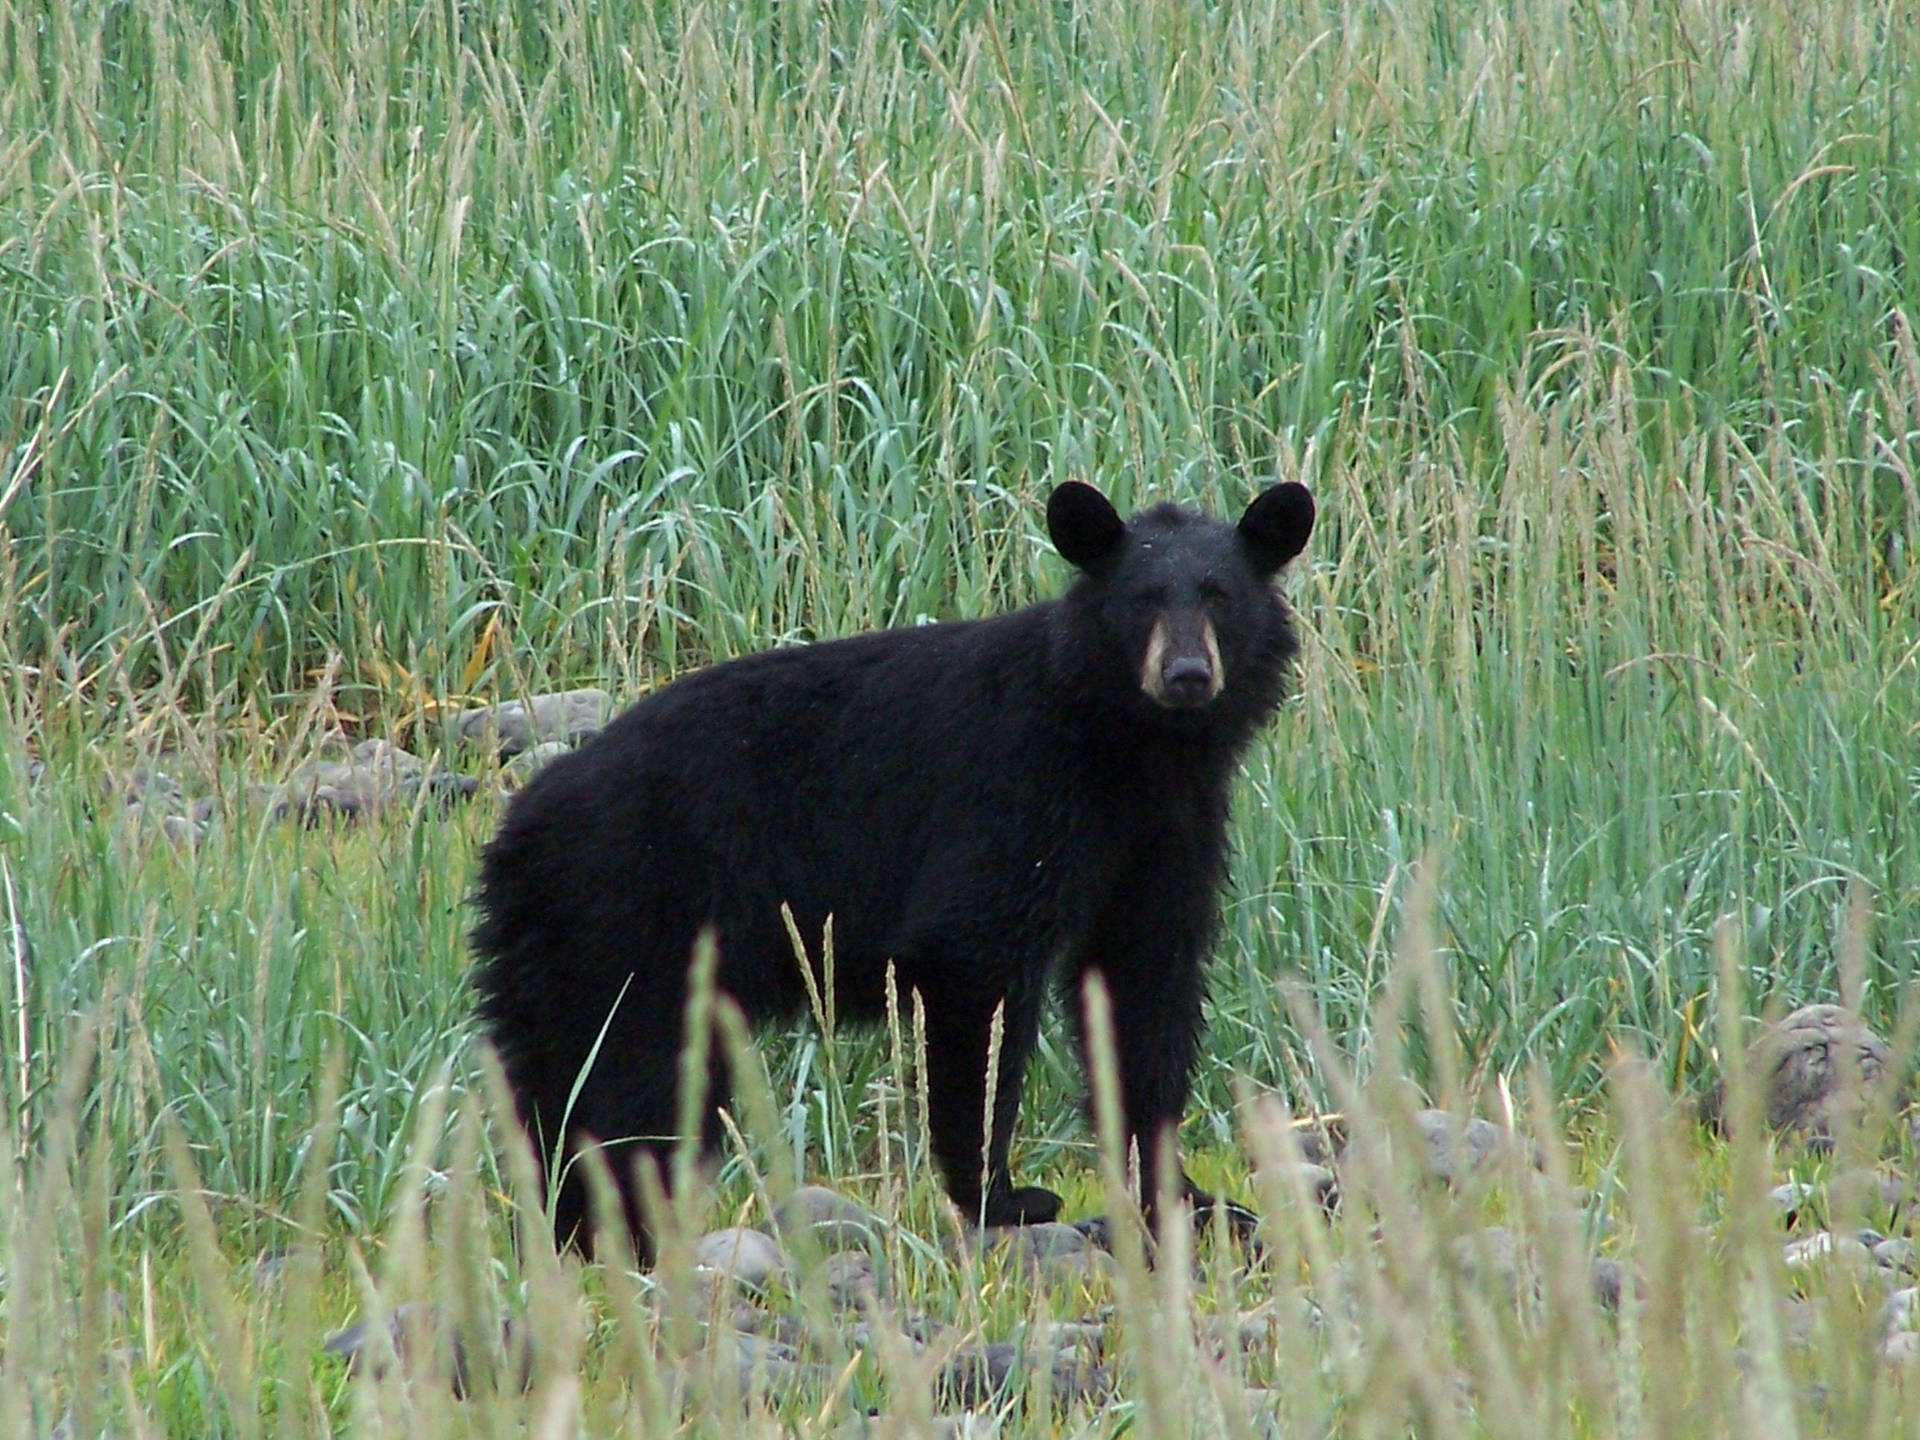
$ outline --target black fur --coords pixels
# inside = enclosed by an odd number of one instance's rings
[[[1234,525],[1165,503],[1122,522],[1098,490],[1073,482],[1054,491],[1047,514],[1055,546],[1085,572],[1062,598],[989,620],[946,623],[762,653],[690,674],[639,702],[584,748],[549,765],[514,801],[482,861],[474,979],[481,1014],[537,1143],[551,1148],[577,1078],[604,1025],[606,1038],[573,1106],[569,1144],[605,1142],[641,1244],[632,1162],[670,1147],[690,952],[703,925],[718,934],[719,985],[755,1022],[803,1014],[807,995],[780,911],[787,903],[813,951],[832,916],[838,1015],[867,1022],[883,1018],[886,962],[893,959],[903,1005],[916,989],[926,1004],[932,1143],[953,1201],[1000,1224],[1053,1218],[1060,1202],[1047,1190],[1013,1187],[1005,1162],[1022,1079],[1050,979],[1076,998],[1086,974],[1101,973],[1111,993],[1126,1121],[1150,1167],[1160,1131],[1180,1123],[1200,1030],[1204,962],[1216,924],[1231,776],[1244,746],[1277,706],[1296,641],[1271,576],[1307,542],[1314,508],[1303,486],[1274,486]],[[1004,1002],[1006,1015],[989,1166],[981,1171],[990,1016]],[[560,1189],[556,1230],[572,1238],[584,1222],[584,1188],[571,1177]],[[1161,671],[1143,678],[1150,642],[1159,634]]]

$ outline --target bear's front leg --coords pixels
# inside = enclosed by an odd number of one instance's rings
[[[1091,965],[1080,974],[1075,1027],[1085,1053],[1088,1028],[1085,1000],[1087,983],[1097,981],[1106,987],[1120,1091],[1123,1145],[1138,1156],[1141,1204],[1151,1212],[1162,1192],[1162,1143],[1167,1143],[1176,1168],[1170,1187],[1176,1197],[1208,1200],[1179,1167],[1177,1136],[1188,1094],[1190,1069],[1196,1055],[1201,1019],[1201,991],[1197,967],[1186,977],[1165,974],[1149,975]],[[1086,1063],[1090,1084],[1093,1071],[1090,1056]]]
[[[1087,1041],[1086,985],[1095,978],[1107,989],[1124,1127],[1123,1142],[1139,1154],[1141,1202],[1151,1223],[1162,1191],[1161,1146],[1165,1137],[1178,1167],[1177,1136],[1188,1098],[1191,1072],[1202,1032],[1203,962],[1214,930],[1211,891],[1201,886],[1170,890],[1145,882],[1120,886],[1115,901],[1063,978],[1070,989],[1068,1005],[1084,1055]],[[1207,1224],[1215,1207],[1224,1207],[1230,1229],[1241,1239],[1250,1238],[1258,1219],[1243,1207],[1215,1199],[1177,1167],[1167,1188],[1192,1204],[1198,1223]]]
[[[1009,1146],[1028,1058],[1038,1034],[1039,993],[1034,986],[1014,986],[1003,998],[998,1068],[995,1072],[991,1138],[988,1142],[984,1123],[994,1007],[977,997],[925,996],[929,1122],[934,1155],[954,1204],[969,1222],[983,1220],[988,1226],[1042,1223],[1056,1219],[1062,1198],[1039,1186],[1013,1187],[1008,1174]]]

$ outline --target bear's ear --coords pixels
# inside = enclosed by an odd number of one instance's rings
[[[1270,576],[1302,551],[1310,535],[1315,521],[1315,506],[1309,490],[1298,482],[1286,482],[1268,488],[1253,501],[1238,523],[1238,533],[1256,567],[1263,575]]]
[[[1049,533],[1058,552],[1071,563],[1082,570],[1095,570],[1118,555],[1125,536],[1125,524],[1107,498],[1091,485],[1078,481],[1067,481],[1055,488],[1049,497],[1047,511]]]

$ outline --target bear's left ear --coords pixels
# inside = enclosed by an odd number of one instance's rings
[[[1091,485],[1078,481],[1067,481],[1055,488],[1049,497],[1047,511],[1049,533],[1058,552],[1071,563],[1082,570],[1095,570],[1118,555],[1125,537],[1125,525],[1108,499]]]
[[[1263,576],[1271,576],[1303,550],[1311,533],[1315,518],[1315,503],[1306,487],[1296,482],[1286,482],[1268,488],[1253,501],[1238,523],[1238,533],[1256,567]]]

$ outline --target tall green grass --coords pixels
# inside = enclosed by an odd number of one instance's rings
[[[1037,533],[1035,498],[1065,475],[1092,475],[1125,502],[1166,492],[1231,507],[1277,471],[1315,484],[1326,519],[1293,590],[1313,641],[1301,705],[1256,756],[1241,823],[1224,1064],[1274,1072],[1271,974],[1296,967],[1358,1028],[1397,879],[1427,849],[1447,857],[1444,939],[1485,1061],[1548,1057],[1561,1083],[1590,1084],[1605,1034],[1624,1025],[1671,1050],[1707,987],[1706,932],[1723,912],[1742,915],[1759,990],[1800,995],[1823,983],[1841,890],[1857,880],[1879,897],[1877,957],[1890,984],[1914,969],[1914,534],[1920,362],[1913,335],[1920,51],[1905,8],[1579,5],[886,7],[180,6],[150,3],[0,10],[12,70],[0,181],[8,564],[0,589],[29,714],[132,715],[157,684],[191,713],[273,726],[336,672],[340,709],[376,729],[457,697],[595,678],[630,693],[699,661],[783,641],[1019,604],[1064,582]]]
[[[1608,1057],[1643,1050],[1666,1082],[1698,1080],[1737,1004],[1717,980],[1723,935],[1751,1005],[1828,997],[1851,906],[1864,916],[1864,1008],[1886,1024],[1920,963],[1920,584],[1920,275],[1920,25],[1909,6],[1443,0],[1397,4],[648,4],[0,0],[0,850],[11,889],[0,1080],[26,1195],[86,1197],[51,1251],[32,1203],[8,1212],[15,1254],[58,1273],[55,1337],[139,1335],[113,1412],[250,1434],[221,1385],[289,1385],[335,1422],[370,1400],[267,1337],[226,1372],[194,1331],[210,1274],[178,1247],[176,1125],[228,1262],[287,1242],[306,1194],[328,1239],[318,1314],[345,1318],[357,1259],[402,1250],[411,1143],[483,1209],[500,1188],[493,1159],[450,1160],[474,1077],[462,973],[463,900],[490,811],[301,833],[268,823],[248,785],[285,771],[332,725],[435,744],[441,706],[586,680],[632,695],[694,665],[765,645],[1018,605],[1061,587],[1037,503],[1059,478],[1092,477],[1125,505],[1167,494],[1231,511],[1276,474],[1314,486],[1322,527],[1287,583],[1308,642],[1298,695],[1249,760],[1192,1144],[1235,1187],[1235,1076],[1314,1107],[1344,1103],[1334,1059],[1370,1075],[1401,1041],[1375,1019],[1418,872],[1432,875],[1430,941],[1454,1000],[1406,1058],[1430,1089],[1457,1041],[1463,1091],[1563,1097],[1605,1120]],[[862,1100],[899,1082],[882,1050],[797,1037],[774,1054],[780,1141],[809,1167],[871,1178],[875,1129]],[[103,798],[102,777],[162,755],[220,800],[213,833],[185,851]],[[1088,1186],[1074,1066],[1050,1033],[1024,1115],[1028,1166]],[[1324,1014],[1333,1049],[1308,1045],[1282,981],[1300,981]],[[1363,1358],[1328,1403],[1369,1434]],[[330,1052],[342,1058],[337,1107],[315,1094]],[[85,1388],[60,1378],[28,1408],[58,1407]],[[497,1209],[466,1232],[506,1253]],[[40,1352],[8,1341],[5,1386]]]
[[[290,691],[335,648],[363,684],[413,654],[431,685],[451,686],[496,608],[534,673],[633,671],[764,642],[1024,598],[1040,584],[1017,501],[1063,473],[1090,472],[1121,490],[1211,494],[1285,462],[1319,479],[1360,464],[1369,503],[1331,516],[1337,535],[1372,533],[1403,491],[1423,528],[1454,511],[1423,475],[1463,485],[1476,527],[1495,516],[1515,437],[1503,394],[1530,416],[1613,414],[1653,472],[1684,468],[1697,445],[1837,467],[1869,538],[1893,549],[1913,501],[1879,439],[1903,447],[1901,327],[1915,294],[1900,247],[1919,184],[1905,138],[1917,85],[1905,10],[1541,5],[1448,4],[1397,7],[1193,7],[511,6],[196,7],[149,3],[12,8],[0,21],[17,64],[0,119],[19,140],[0,176],[7,231],[9,503],[23,644],[89,679],[156,668],[149,596],[173,637],[239,567],[213,631],[215,694]],[[1433,560],[1399,551],[1369,559],[1423,579]],[[1820,488],[1775,467],[1775,487]]]

